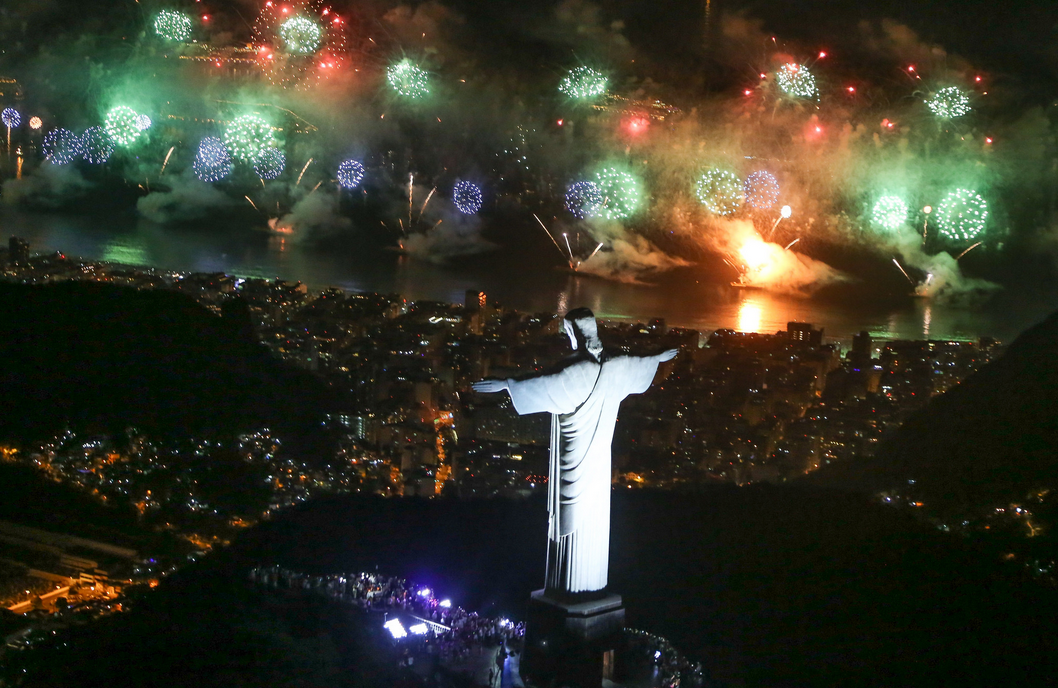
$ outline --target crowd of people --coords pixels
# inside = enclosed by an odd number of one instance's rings
[[[397,641],[433,644],[431,651],[440,655],[443,660],[457,662],[468,658],[474,648],[503,646],[524,636],[524,623],[515,623],[507,619],[482,616],[474,612],[469,612],[445,599],[438,598],[428,587],[415,585],[402,578],[369,573],[314,576],[274,566],[253,568],[250,575],[254,583],[280,589],[303,590],[320,594],[340,602],[355,605],[365,611],[401,611],[430,622],[425,633],[409,635]]]
[[[509,643],[524,638],[525,623],[515,623],[507,619],[486,617],[451,604],[450,600],[438,598],[430,588],[413,584],[403,578],[370,573],[315,576],[274,566],[253,568],[250,573],[251,580],[256,584],[278,589],[299,590],[322,595],[339,602],[354,605],[364,611],[401,612],[429,622],[426,632],[394,638],[394,642],[412,645],[405,650],[422,650],[439,656],[442,662],[452,665],[464,664],[475,652],[480,653],[485,647],[498,647],[497,668],[502,667],[502,656],[509,652]],[[663,637],[635,629],[625,629],[624,633],[627,650],[637,655],[643,655],[643,664],[652,664],[657,668],[652,684],[663,688],[698,687],[703,686],[703,671],[700,663],[692,663],[683,656]]]

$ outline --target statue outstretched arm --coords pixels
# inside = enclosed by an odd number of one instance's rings
[[[484,393],[495,393],[508,390],[510,386],[508,380],[504,379],[486,379],[472,384],[472,388],[475,392]]]
[[[675,358],[679,353],[678,349],[669,349],[652,357],[659,362],[666,362],[671,360]]]

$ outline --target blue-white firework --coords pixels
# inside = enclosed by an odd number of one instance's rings
[[[576,217],[582,219],[593,217],[598,214],[604,202],[604,197],[598,185],[591,181],[584,180],[573,183],[567,190],[565,197],[565,202],[567,210]]]
[[[96,125],[85,130],[81,137],[80,146],[82,156],[85,161],[91,164],[102,164],[108,161],[115,151],[115,144],[104,128]]]
[[[340,186],[346,189],[354,189],[360,184],[364,177],[365,173],[365,167],[357,160],[350,159],[342,162],[339,166],[337,174],[337,179]]]
[[[267,148],[256,158],[253,164],[253,168],[256,175],[263,180],[273,180],[279,177],[284,170],[286,161],[284,152],[280,149],[276,148]]]
[[[453,202],[459,212],[466,215],[472,215],[477,213],[482,207],[482,191],[477,185],[467,181],[458,181],[455,185],[453,191]]]
[[[205,137],[201,142],[192,166],[197,177],[204,182],[216,182],[226,177],[232,172],[233,166],[231,157],[222,141],[215,137]]]
[[[42,144],[42,149],[47,160],[53,164],[60,165],[71,164],[81,153],[81,138],[69,130],[62,128],[57,128],[49,131],[44,137]]]

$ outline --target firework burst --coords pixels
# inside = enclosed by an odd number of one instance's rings
[[[142,132],[139,126],[139,115],[131,108],[123,105],[112,108],[107,114],[104,121],[104,128],[116,146],[127,147],[136,141]]]
[[[465,180],[456,182],[453,191],[453,202],[459,212],[466,215],[472,215],[477,213],[482,207],[482,190],[475,184]]]
[[[238,117],[229,123],[223,134],[224,143],[234,160],[252,165],[257,161],[266,149],[278,147],[278,143],[275,138],[272,128],[268,122],[256,114],[248,114]]]
[[[754,209],[765,210],[772,208],[778,200],[780,190],[778,182],[774,176],[767,171],[759,170],[747,176],[744,183],[744,192],[745,202]]]
[[[53,164],[60,165],[71,164],[81,153],[81,138],[69,130],[62,128],[57,128],[49,131],[44,137],[41,145],[46,159]]]
[[[603,169],[596,173],[596,183],[604,197],[604,202],[598,214],[607,219],[624,219],[629,217],[639,210],[642,200],[642,193],[639,181],[629,173],[611,167]]]
[[[365,175],[365,167],[357,160],[350,159],[342,162],[339,166],[337,174],[337,179],[340,186],[346,189],[354,189],[360,184]]]
[[[155,17],[153,24],[156,35],[168,41],[177,42],[185,42],[190,39],[192,31],[192,21],[190,17],[182,12],[170,10],[161,10]]]
[[[741,208],[743,200],[743,193],[742,184],[738,177],[730,171],[713,168],[703,173],[698,179],[695,185],[695,193],[701,203],[711,212],[718,215],[729,216],[735,213]]]
[[[254,173],[262,180],[273,180],[279,177],[285,169],[286,158],[284,152],[278,148],[265,148],[253,162]]]
[[[925,102],[928,109],[939,119],[954,119],[968,114],[971,110],[969,98],[962,90],[954,86],[950,86],[941,89],[935,93]]]
[[[306,0],[279,3],[269,0],[263,7],[253,25],[253,33],[258,63],[272,84],[285,87],[317,82],[341,70],[347,64],[347,19],[338,14],[323,0]]]
[[[565,206],[570,213],[581,220],[597,215],[604,202],[604,197],[598,185],[591,181],[584,180],[576,182],[569,186],[565,195]]]
[[[215,137],[206,137],[201,141],[192,166],[197,177],[204,182],[216,182],[226,177],[232,172],[233,166],[231,157],[223,142]]]
[[[386,74],[387,81],[391,89],[400,96],[412,99],[420,99],[430,94],[429,85],[429,74],[405,58],[388,68]]]
[[[115,144],[104,128],[99,126],[87,128],[81,138],[80,149],[84,160],[91,164],[102,164],[108,161],[115,151]]]
[[[817,90],[815,78],[805,65],[793,63],[788,63],[781,66],[776,73],[776,80],[780,90],[787,95],[796,98],[811,98],[817,96]]]
[[[906,202],[898,196],[892,195],[884,195],[878,199],[872,210],[871,219],[875,225],[889,232],[894,232],[904,225],[907,220],[909,210]]]
[[[605,75],[590,67],[582,66],[570,70],[560,83],[558,90],[569,98],[578,99],[589,99],[605,94],[608,81]]]
[[[939,234],[953,241],[974,241],[983,233],[989,213],[987,202],[973,190],[959,188],[949,193],[938,206],[936,213]]]

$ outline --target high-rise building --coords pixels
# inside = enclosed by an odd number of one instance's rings
[[[797,322],[788,322],[787,331],[788,338],[792,341],[803,342],[815,346],[822,345],[823,329],[814,329],[811,323]]]
[[[9,240],[9,264],[16,265],[25,264],[29,259],[29,243],[20,237],[12,236]]]
[[[864,366],[869,365],[872,357],[872,340],[868,331],[862,331],[853,337],[852,349],[849,358],[850,362],[856,366]]]
[[[475,312],[484,310],[486,306],[486,296],[485,292],[471,289],[465,292],[465,303],[464,305],[467,311],[471,312]]]

